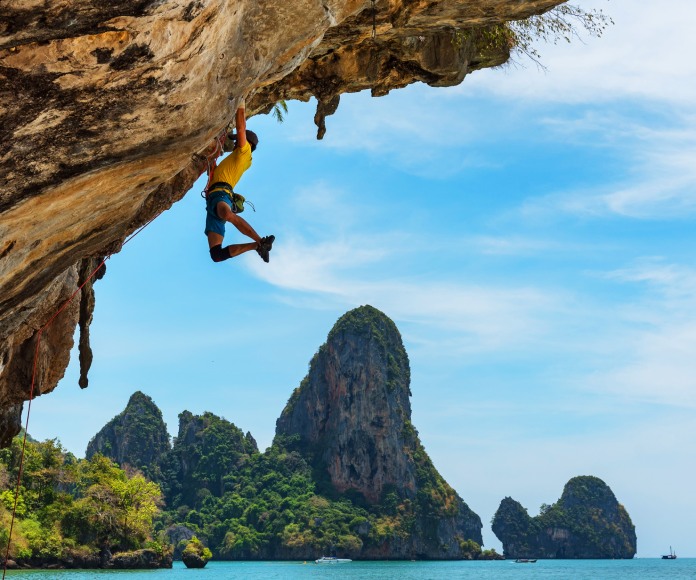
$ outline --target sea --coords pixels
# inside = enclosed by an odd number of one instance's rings
[[[641,558],[630,560],[539,560],[535,563],[517,563],[512,560],[499,561],[413,562],[369,562],[357,561],[339,564],[316,564],[312,562],[209,562],[203,570],[188,569],[180,562],[175,562],[173,569],[145,571],[49,570],[7,570],[6,578],[14,580],[108,580],[223,580],[227,579],[252,580],[448,580],[551,580],[668,580],[696,579],[696,558],[679,558],[675,560],[664,560],[656,558]]]

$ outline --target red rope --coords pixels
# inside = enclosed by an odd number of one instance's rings
[[[34,398],[34,392],[38,362],[39,349],[42,335],[45,329],[51,325],[57,317],[72,301],[75,297],[83,288],[96,274],[99,270],[111,256],[113,254],[108,254],[100,263],[87,277],[84,281],[62,305],[54,314],[38,331],[33,366],[32,377],[26,417],[24,434],[20,458],[11,523],[8,536],[8,542],[4,562],[2,579],[4,580],[6,575],[13,529],[15,520],[22,474],[25,451],[31,408],[31,404]],[[150,224],[155,218],[153,217],[125,240],[122,246],[125,246],[129,242]]]

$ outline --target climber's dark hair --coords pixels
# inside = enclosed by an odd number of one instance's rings
[[[259,141],[258,137],[255,132],[254,132],[250,130],[246,130],[246,138],[249,143],[251,147],[252,152],[255,151]]]

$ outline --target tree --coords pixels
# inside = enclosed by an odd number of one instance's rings
[[[101,547],[129,549],[139,547],[150,535],[153,519],[159,510],[158,506],[161,502],[161,492],[157,484],[147,481],[140,473],[130,478],[106,457],[96,454],[91,459],[81,462],[78,468],[77,485],[79,498],[76,502],[74,510],[65,517],[64,524],[84,542],[92,541]]]
[[[507,33],[507,40],[510,44],[514,54],[524,55],[541,67],[541,56],[536,47],[538,41],[556,44],[560,41],[570,42],[574,39],[580,39],[579,30],[583,30],[591,36],[601,37],[608,26],[614,21],[600,10],[595,9],[587,11],[578,6],[564,3],[553,8],[541,15],[535,15],[523,20],[512,22],[506,25]]]

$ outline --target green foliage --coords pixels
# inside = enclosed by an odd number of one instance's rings
[[[210,547],[217,559],[240,559],[274,557],[305,557],[309,554],[332,553],[355,556],[365,547],[382,546],[397,539],[405,540],[414,532],[418,519],[433,527],[432,541],[437,541],[436,531],[440,518],[454,515],[467,507],[437,473],[418,442],[415,454],[421,488],[415,500],[402,497],[394,487],[386,488],[379,504],[369,506],[361,496],[334,493],[329,496],[319,494],[315,470],[305,457],[293,448],[293,438],[279,436],[266,452],[242,454],[224,478],[224,491],[222,495],[210,494],[182,503],[183,494],[178,494],[163,518],[169,523],[178,522],[187,526]],[[408,422],[406,428],[411,439],[418,439],[414,428]],[[481,551],[467,544],[472,558]]]
[[[502,501],[492,520],[492,530],[498,538],[512,538],[516,547],[516,557],[529,557],[534,554],[533,549],[536,543],[536,538],[541,529],[538,520],[531,518],[525,508],[511,497],[506,497]]]
[[[161,457],[170,450],[169,436],[160,410],[150,397],[137,390],[130,398],[125,410],[108,422],[89,443],[86,452],[87,459],[98,453],[120,464],[141,472],[152,481],[159,481],[163,478],[160,471]]]
[[[481,554],[481,546],[475,541],[470,539],[466,540],[459,538],[458,540],[460,548],[464,559],[472,560],[478,558]]]
[[[197,505],[209,494],[222,498],[226,489],[226,476],[242,465],[250,455],[257,452],[255,445],[242,431],[230,422],[220,418],[211,413],[195,416],[188,411],[179,415],[180,421],[179,435],[175,440],[171,451],[164,460],[162,485],[168,505],[178,507],[182,505],[191,506]]]
[[[560,41],[570,42],[574,39],[580,39],[579,30],[584,29],[590,36],[601,37],[607,27],[613,23],[612,19],[599,10],[595,9],[587,11],[578,6],[564,3],[553,8],[541,15],[533,16],[524,20],[513,22],[506,26],[509,33],[509,41],[515,53],[526,56],[538,64],[541,56],[535,46],[539,41],[556,44]]]
[[[399,386],[407,388],[410,383],[410,368],[408,356],[402,342],[401,336],[394,322],[378,309],[365,304],[346,313],[335,324],[328,336],[327,342],[331,341],[338,335],[343,333],[354,334],[374,342],[380,347],[387,369],[387,390],[392,393]]]
[[[476,559],[485,560],[501,560],[505,559],[503,555],[499,554],[494,548],[490,549],[482,550]]]
[[[272,114],[276,120],[276,121],[280,123],[284,122],[285,116],[288,112],[288,108],[287,104],[285,100],[281,100],[274,104],[272,110]]]
[[[76,460],[71,454],[67,454],[56,440],[37,442],[28,440],[25,449],[24,466],[17,499],[16,520],[10,545],[10,553],[13,558],[22,560],[59,561],[68,551],[97,552],[105,547],[114,552],[142,547],[151,537],[154,516],[158,513],[161,494],[158,486],[139,475],[129,476],[105,457],[96,454],[89,460]],[[0,465],[8,477],[0,477],[0,544],[6,550],[12,511],[15,499],[15,488],[22,444],[20,438],[15,438],[9,448],[0,450]]]
[[[302,557],[309,553],[330,552],[357,554],[365,542],[371,541],[369,534],[376,516],[345,498],[333,499],[317,495],[311,467],[301,455],[284,447],[282,438],[277,438],[273,446],[264,454],[254,453],[248,455],[225,478],[225,493],[221,496],[210,495],[186,507],[187,523],[212,549],[219,559],[241,559],[259,557],[281,551],[285,554]],[[176,519],[178,505],[172,505],[168,515]],[[195,511],[195,525],[190,514]]]
[[[18,497],[18,522],[11,542],[13,557],[31,561],[52,561],[78,553],[89,554],[106,547],[113,552],[150,548],[161,554],[167,551],[165,529],[182,524],[194,533],[197,541],[180,546],[180,552],[204,546],[206,558],[240,559],[272,557],[305,558],[318,552],[357,557],[363,549],[382,549],[390,543],[407,541],[414,532],[420,534],[437,549],[440,518],[456,515],[468,509],[436,471],[422,447],[414,426],[405,419],[402,431],[405,452],[410,454],[416,468],[418,489],[416,497],[404,497],[396,486],[386,487],[379,503],[371,505],[355,490],[339,493],[329,485],[327,472],[314,465],[311,457],[300,452],[297,436],[279,435],[266,453],[259,453],[253,438],[225,420],[210,413],[197,416],[185,411],[180,416],[180,431],[171,450],[163,459],[158,469],[167,499],[166,511],[160,512],[161,488],[137,472],[130,475],[98,452],[88,460],[78,460],[65,452],[57,441],[28,444],[24,471]],[[21,446],[16,440],[9,449],[0,450],[0,543],[7,542],[10,512],[15,500],[12,479],[17,475]],[[392,331],[383,317],[374,317],[375,328],[368,330],[373,339]],[[409,367],[395,354],[386,361],[405,373]],[[462,554],[473,558],[477,549],[464,538]]]
[[[210,560],[212,557],[212,552],[194,535],[188,543],[183,551],[183,555],[192,554],[190,555],[195,555],[206,561]]]
[[[613,25],[613,20],[599,9],[586,10],[578,6],[563,3],[540,15],[535,15],[523,20],[507,22],[492,26],[453,30],[452,43],[459,49],[466,45],[475,46],[482,61],[485,61],[485,53],[511,53],[513,63],[518,62],[517,57],[528,58],[542,68],[541,55],[537,47],[540,42],[556,44],[561,41],[570,42],[575,39],[580,40],[582,31],[591,36],[601,37],[608,26]]]

